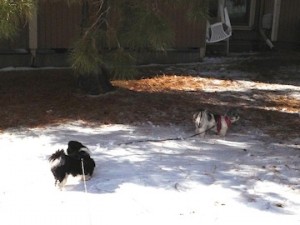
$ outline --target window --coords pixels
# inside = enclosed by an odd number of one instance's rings
[[[233,28],[240,29],[251,29],[254,23],[255,10],[255,6],[256,0],[226,0],[226,5],[228,10],[231,23],[233,27]]]

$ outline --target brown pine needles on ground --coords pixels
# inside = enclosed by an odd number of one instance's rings
[[[159,75],[149,78],[125,81],[117,80],[112,82],[118,89],[113,93],[103,95],[96,97],[85,96],[78,92],[75,85],[75,79],[70,70],[64,69],[54,69],[50,70],[11,71],[0,73],[0,131],[10,128],[31,127],[39,127],[51,124],[58,124],[66,122],[80,120],[85,122],[89,125],[114,124],[138,124],[149,123],[161,125],[176,124],[193,128],[192,119],[192,113],[202,107],[218,113],[223,113],[232,108],[238,110],[241,115],[241,120],[235,129],[241,131],[248,130],[248,126],[256,127],[273,136],[284,138],[298,138],[300,131],[299,113],[300,109],[299,100],[286,92],[273,90],[271,84],[256,82],[249,82],[238,80],[208,78],[181,74]]]

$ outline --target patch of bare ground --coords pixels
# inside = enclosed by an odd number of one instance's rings
[[[235,128],[242,132],[248,130],[249,126],[258,128],[270,135],[282,138],[298,138],[300,131],[300,120],[299,87],[281,86],[251,81],[207,78],[182,74],[159,75],[144,79],[124,81],[116,80],[112,82],[117,88],[116,92],[96,97],[81,95],[76,88],[76,83],[71,71],[66,69],[52,70],[11,71],[0,73],[0,130],[23,127],[38,127],[47,125],[80,120],[90,125],[111,124],[139,124],[148,123],[165,125],[170,124],[189,126],[193,129],[192,113],[201,108],[205,108],[218,113],[224,113],[229,109],[234,108],[240,113],[241,119]]]

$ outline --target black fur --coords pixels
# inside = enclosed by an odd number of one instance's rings
[[[80,143],[75,141],[72,141],[68,148],[70,154],[65,154],[64,150],[58,150],[49,157],[49,161],[51,165],[51,171],[55,179],[55,185],[59,185],[61,189],[64,185],[69,174],[70,175],[75,176],[79,175],[83,175],[82,164],[83,161],[84,174],[87,176],[92,176],[95,167],[95,163],[93,159],[92,159],[87,151],[86,152],[87,148]],[[83,147],[86,150],[82,150]]]
[[[78,157],[80,158],[85,156],[89,156],[88,149],[88,148],[81,143],[77,141],[69,141],[68,144],[67,153],[70,157],[71,156],[78,158]]]

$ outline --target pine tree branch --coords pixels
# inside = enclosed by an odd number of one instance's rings
[[[96,14],[97,15],[98,15],[93,24],[90,26],[89,27],[85,32],[84,36],[83,37],[84,40],[90,32],[97,26],[101,26],[103,23],[107,24],[107,20],[106,20],[104,15],[109,13],[110,8],[111,7],[109,7],[103,11],[102,10],[104,2],[103,0],[101,1],[100,2],[99,8]]]

